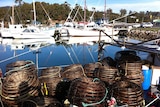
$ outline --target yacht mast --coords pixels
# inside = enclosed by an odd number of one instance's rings
[[[106,21],[106,0],[105,1],[104,12],[104,18]]]
[[[41,2],[40,3],[40,4],[47,16],[50,21],[51,19],[49,15],[45,9]]]
[[[86,0],[84,0],[84,25],[86,21]]]
[[[105,3],[104,8],[104,22],[102,23],[107,23],[107,19],[105,18],[107,18],[106,13],[106,0],[103,2],[105,2],[104,5]]]
[[[12,14],[11,23],[14,24],[14,5],[13,3],[12,10]]]
[[[33,9],[34,19],[34,23],[36,26],[36,13],[35,4],[35,0],[33,0]]]

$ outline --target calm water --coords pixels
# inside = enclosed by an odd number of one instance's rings
[[[13,62],[21,60],[30,60],[34,62],[36,66],[40,69],[44,67],[59,66],[64,66],[72,64],[76,64],[79,63],[83,65],[89,63],[96,62],[98,59],[98,44],[90,45],[86,44],[72,45],[66,45],[60,44],[58,45],[54,44],[50,44],[46,46],[43,46],[37,50],[32,50],[30,47],[26,46],[22,48],[24,49],[13,49],[13,45],[8,43],[4,44],[0,44],[0,67],[2,70],[4,75],[6,69],[6,65]],[[115,53],[120,50],[122,50],[121,48],[109,45],[104,47],[105,51],[103,51],[103,53],[104,57],[109,56],[113,58],[114,58]],[[143,56],[146,54],[142,53],[141,52],[141,56]]]
[[[78,45],[70,45],[66,46],[62,45],[56,45],[54,44],[49,46],[45,46],[39,49],[37,50],[39,51],[31,50],[31,49],[27,47],[23,49],[12,50],[11,45],[7,45],[1,44],[0,47],[0,67],[2,70],[4,74],[6,67],[7,64],[20,60],[30,60],[32,61],[40,68],[54,66],[64,66],[66,65],[79,63],[84,64],[93,62],[97,61],[98,52],[97,54],[98,45],[96,44],[91,46],[86,44]]]

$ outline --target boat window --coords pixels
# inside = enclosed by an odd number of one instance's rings
[[[30,30],[28,29],[26,29],[22,32],[30,32]]]
[[[34,32],[34,29],[31,29],[31,32]]]

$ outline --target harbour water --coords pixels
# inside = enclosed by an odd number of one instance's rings
[[[58,46],[53,44],[53,45],[46,46],[37,50],[30,50],[30,48],[26,48],[22,50],[11,50],[11,49],[10,45],[2,45],[0,46],[1,50],[0,55],[0,62],[1,60],[0,66],[3,72],[5,71],[5,66],[9,63],[14,62],[18,60],[30,60],[34,62],[38,67],[39,68],[54,66],[63,66],[76,63],[80,63],[83,64],[91,62],[96,61],[97,52],[95,52],[97,49],[95,45],[93,46],[87,46],[83,45],[75,46],[77,45],[71,46],[58,45]]]
[[[78,64],[78,63],[83,65],[89,63],[95,62],[98,61],[98,44],[91,44],[93,45],[87,44],[74,44],[70,45],[62,44],[43,44],[42,46],[38,47],[37,48],[35,44],[31,46],[27,45],[23,46],[22,44],[20,45],[16,45],[13,49],[13,44],[7,43],[5,44],[0,44],[0,67],[2,70],[4,75],[6,69],[6,65],[13,62],[20,60],[29,60],[33,61],[38,68],[41,69],[45,67],[58,66],[66,66],[72,64]],[[114,60],[115,53],[118,51],[122,50],[122,48],[114,46],[108,45],[102,48],[104,48],[103,55],[103,57],[111,56]],[[146,57],[147,54],[143,52],[138,52],[143,58]]]
[[[89,43],[77,44],[66,44],[64,43],[54,44],[46,42],[39,42],[35,40],[37,42],[31,42],[31,39],[28,43],[23,41],[23,43],[19,40],[14,40],[11,42],[8,41],[10,40],[6,40],[6,42],[2,41],[0,45],[0,67],[3,73],[4,76],[6,72],[7,65],[13,62],[20,61],[25,60],[23,61],[29,60],[33,62],[38,69],[42,69],[45,68],[55,66],[59,66],[64,67],[73,64],[79,64],[83,65],[94,62],[97,62],[98,60],[99,50],[98,52],[99,47],[98,43],[94,43],[90,44]],[[108,56],[114,59],[115,55],[117,51],[120,51],[125,49],[125,47],[118,47],[111,45],[104,45],[103,47],[103,51],[101,52],[102,58],[104,58]],[[138,55],[142,59],[147,59],[148,55],[148,53],[139,51],[136,50],[136,51]],[[62,99],[58,99],[62,102],[60,103],[64,103]],[[41,73],[40,70],[39,70],[39,74]],[[61,97],[60,95],[59,97],[55,97],[57,98]],[[41,77],[40,74],[39,77]]]

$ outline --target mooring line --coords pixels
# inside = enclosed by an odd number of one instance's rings
[[[74,62],[70,54],[70,52],[68,52],[68,51],[64,45],[63,46],[69,57],[73,64],[74,64]]]
[[[48,44],[50,45],[43,46],[35,50],[30,50],[26,52],[22,53],[12,57],[10,57],[6,59],[0,61],[0,64],[7,61],[18,57],[29,53],[35,51],[39,49],[41,49],[48,46],[52,45],[53,44]]]

